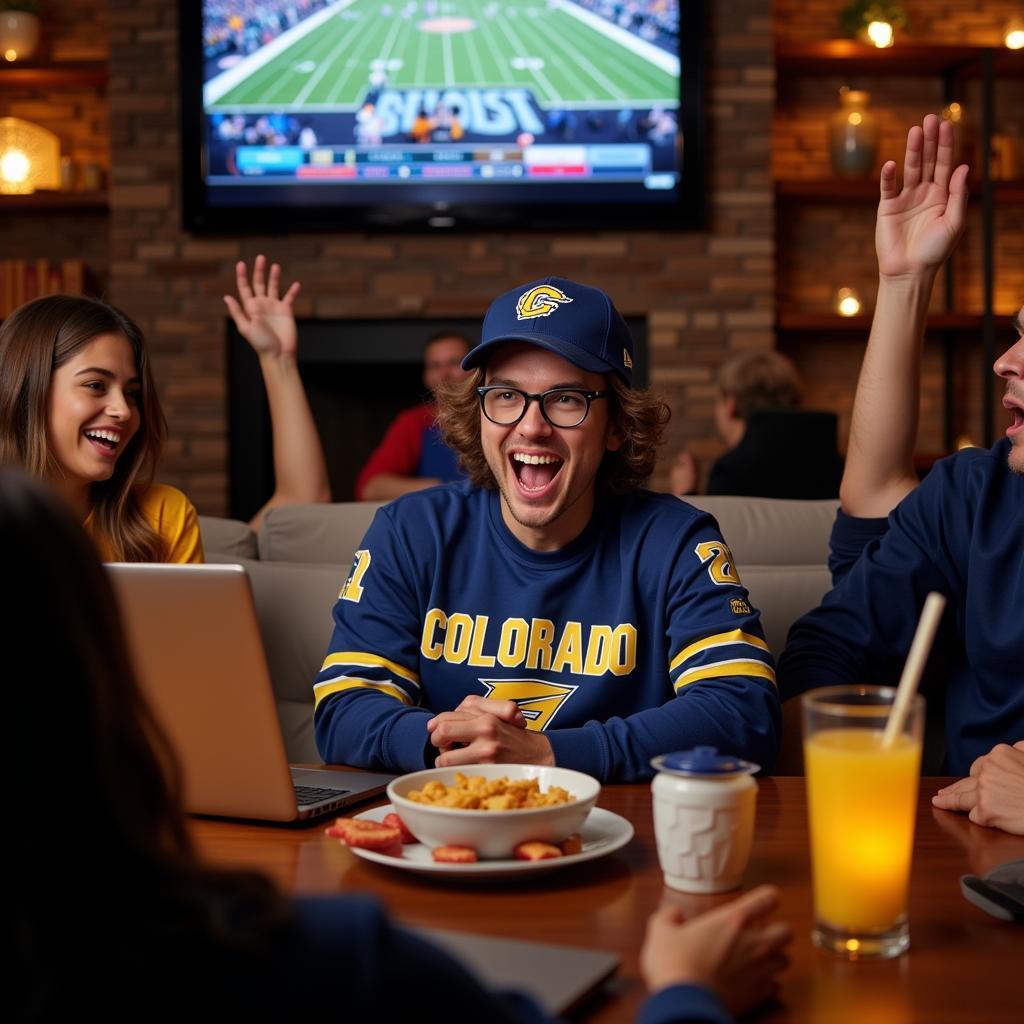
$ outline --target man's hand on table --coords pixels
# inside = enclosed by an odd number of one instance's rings
[[[651,993],[676,984],[701,984],[713,989],[727,1007],[738,1017],[774,996],[777,990],[777,975],[789,962],[784,950],[791,937],[791,928],[783,922],[769,922],[765,919],[778,906],[779,890],[770,886],[761,886],[732,901],[686,921],[679,907],[665,904],[649,918],[639,966]]]
[[[932,798],[933,805],[944,810],[968,812],[970,820],[980,825],[998,828],[1010,833],[1024,835],[1024,739],[1012,745],[1000,744],[987,754],[975,760],[971,767],[970,775],[939,791]]]
[[[555,762],[550,743],[542,733],[527,731],[525,719],[516,702],[488,699],[473,695],[465,698],[454,711],[441,713],[428,721],[427,728],[432,744],[442,752],[436,760],[436,767],[451,767],[479,763],[521,763],[553,766]]]

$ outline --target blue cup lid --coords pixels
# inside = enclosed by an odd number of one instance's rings
[[[726,754],[719,754],[717,748],[709,746],[698,746],[689,751],[673,752],[652,759],[651,764],[657,771],[689,776],[719,776],[743,774],[753,774],[760,770],[760,766]]]

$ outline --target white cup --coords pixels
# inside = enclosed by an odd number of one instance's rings
[[[674,889],[694,893],[712,893],[740,887],[752,844],[756,805],[757,784],[751,776],[760,769],[758,765],[718,753],[714,747],[698,747],[691,751],[663,755],[652,760],[651,764],[658,772],[652,784],[654,825],[659,858],[666,885]]]

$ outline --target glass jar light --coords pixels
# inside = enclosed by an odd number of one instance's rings
[[[863,90],[855,90],[845,86],[839,91],[840,109],[830,118],[830,155],[834,172],[841,176],[858,177],[871,174],[875,168],[879,130],[877,118],[869,109],[871,95]]]

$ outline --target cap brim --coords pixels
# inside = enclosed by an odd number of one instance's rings
[[[628,380],[621,369],[558,338],[534,332],[519,334],[509,334],[483,342],[470,351],[462,362],[462,368],[468,370],[481,366],[491,352],[499,346],[508,343],[520,342],[537,346],[552,352],[577,367],[588,372],[601,373],[615,373]]]

